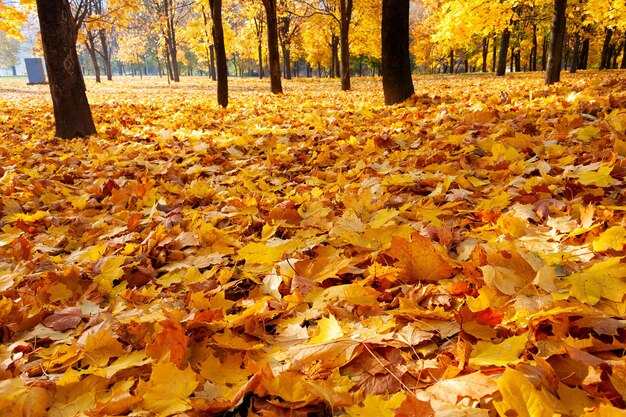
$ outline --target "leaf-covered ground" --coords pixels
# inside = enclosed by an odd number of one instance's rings
[[[626,287],[624,182],[626,173],[626,80],[624,72],[565,74],[563,84],[544,87],[542,74],[495,77],[423,77],[416,80],[417,96],[399,107],[383,107],[379,80],[356,79],[354,92],[339,93],[337,81],[303,80],[286,83],[286,95],[272,96],[265,81],[231,80],[231,106],[223,111],[214,104],[214,84],[200,77],[170,86],[159,79],[116,80],[113,84],[87,85],[99,136],[73,141],[55,140],[47,87],[26,87],[22,81],[0,82],[0,379],[0,416],[209,415],[286,416],[626,416]]]

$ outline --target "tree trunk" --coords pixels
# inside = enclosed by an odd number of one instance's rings
[[[257,41],[259,42],[257,46],[258,59],[259,71],[259,79],[262,79],[264,76],[263,59],[262,42],[261,44],[262,38]]]
[[[504,76],[506,72],[506,63],[507,53],[509,48],[510,32],[507,27],[502,34],[499,51],[498,58],[497,69],[496,76]]]
[[[624,40],[624,47],[621,64],[620,65],[620,69],[626,69],[626,33],[625,31]]]
[[[617,61],[617,59],[620,54],[620,52],[624,45],[622,43],[615,48],[614,49],[613,60],[611,68],[616,69],[618,68]]]
[[[580,35],[577,31],[574,35],[574,45],[571,63],[570,69],[570,73],[576,73],[577,71],[578,63],[579,59],[580,39]]]
[[[99,65],[97,60],[97,56],[95,46],[95,38],[92,32],[88,30],[85,45],[91,59],[94,70],[96,84],[101,82],[101,78]]]
[[[291,80],[292,76],[291,71],[291,66],[290,51],[284,43],[281,45],[283,57],[284,75],[285,79]]]
[[[213,81],[216,81],[215,54],[214,48],[214,44],[210,44],[209,31],[208,32],[209,24],[208,22],[209,18],[205,10],[205,6],[201,4],[201,10],[203,18],[204,28],[206,41],[208,45],[207,50],[207,59],[208,71],[210,76]]]
[[[496,72],[497,52],[498,51],[497,46],[497,38],[498,37],[494,36],[493,48],[492,59],[492,65],[491,72]]]
[[[166,49],[168,50],[169,54],[171,69],[171,79],[175,82],[180,82],[180,76],[177,58],[177,50],[175,24],[171,0],[164,0],[164,7],[166,26],[165,33]]]
[[[537,71],[537,56],[538,48],[537,29],[537,25],[533,23],[533,30],[532,45],[530,61],[529,65],[532,72]]]
[[[166,68],[168,83],[168,85],[173,78],[172,71],[171,59],[170,56],[169,48],[165,48]]]
[[[605,37],[602,50],[601,57],[600,70],[609,68],[610,62],[610,47],[613,30],[607,27],[605,30]]]
[[[450,74],[454,74],[454,50],[450,50],[449,55],[449,70]]]
[[[172,70],[172,79],[175,83],[180,81],[180,75],[178,63],[177,58],[177,49],[175,40],[169,40],[168,46],[170,51],[170,55]]]
[[[553,7],[553,17],[551,26],[550,49],[546,71],[546,84],[552,84],[560,81],[563,42],[565,34],[566,20],[566,12],[567,0],[554,0]]]
[[[271,92],[275,94],[282,94],[281,74],[278,41],[278,27],[276,5],[276,0],[262,0],[266,11],[267,25],[268,49],[270,72],[270,76]]]
[[[562,52],[562,62],[561,69],[566,69],[567,71],[570,57],[569,35],[566,38],[564,33],[564,38]]]
[[[587,62],[588,58],[589,46],[590,41],[589,38],[585,38],[582,43],[582,44],[578,66],[579,69],[586,70],[587,68]]]
[[[159,57],[158,50],[156,54],[155,53],[157,64],[158,69],[159,77],[162,78],[162,70],[161,61]]]
[[[404,101],[415,93],[411,75],[411,66],[409,52],[409,0],[383,0],[382,19],[382,57],[383,85],[385,104],[390,105]]]
[[[225,108],[228,104],[228,73],[222,21],[222,0],[210,0],[210,5],[213,23],[213,38],[215,50],[217,81],[217,98],[218,104]]]
[[[521,72],[521,52],[518,48],[518,50],[516,50],[514,54],[515,60],[515,71],[517,72]]]
[[[349,30],[352,16],[353,4],[353,0],[340,0],[340,38],[341,60],[341,87],[342,91],[347,91],[351,89],[350,70],[350,60],[349,37]]]
[[[467,58],[465,58],[464,61],[464,72],[467,73],[469,72],[469,62]]]
[[[99,37],[102,48],[102,56],[104,63],[105,73],[108,81],[112,81],[111,55],[110,52],[105,31],[102,28],[99,32]]]
[[[332,47],[331,56],[332,61],[331,65],[330,78],[338,78],[341,76],[340,73],[339,52],[340,38],[335,35],[331,35],[331,49]]]
[[[482,41],[482,72],[485,73],[487,72],[487,60],[488,52],[489,40],[486,36]]]
[[[321,64],[318,60],[317,64],[318,74],[318,78],[322,78],[322,75]]]
[[[544,37],[542,48],[542,70],[545,71],[547,67],[547,58],[548,46],[549,38],[545,36]]]
[[[55,136],[62,138],[83,137],[97,133],[92,117],[85,90],[86,90],[76,51],[76,44],[75,25],[70,6],[67,0],[36,0],[42,42],[53,105],[56,129]]]

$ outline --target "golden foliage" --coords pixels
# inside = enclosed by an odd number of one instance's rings
[[[14,81],[0,82],[0,320],[0,410],[9,416],[78,415],[214,415],[239,406],[257,415],[298,416],[324,413],[327,407],[352,416],[469,415],[621,415],[625,402],[625,322],[624,205],[626,91],[622,72],[566,75],[560,85],[545,87],[541,75],[430,77],[416,79],[416,95],[398,107],[384,107],[378,80],[355,79],[353,92],[338,92],[335,80],[289,80],[285,95],[272,96],[261,81],[232,80],[232,105],[224,110],[213,103],[214,85],[207,79],[186,79],[172,87],[156,78],[87,85],[99,132],[90,138],[64,141],[53,138],[51,107],[45,86],[26,87]]]

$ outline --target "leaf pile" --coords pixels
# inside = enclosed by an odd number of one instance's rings
[[[260,81],[232,80],[233,105],[224,110],[213,104],[214,86],[204,79],[187,79],[179,86],[166,86],[150,80],[88,86],[99,135],[83,140],[62,141],[52,138],[51,107],[44,87],[23,87],[14,82],[0,83],[0,179],[0,408],[6,416],[141,415],[216,415],[232,409],[243,415],[284,416],[553,416],[626,416],[626,301],[624,177],[626,173],[626,85],[623,72],[570,74],[557,86],[545,87],[540,74],[492,77],[426,77],[416,80],[417,95],[401,106],[383,107],[378,80],[356,79],[353,92],[341,93],[333,81],[299,80],[287,84],[287,94],[276,97]]]

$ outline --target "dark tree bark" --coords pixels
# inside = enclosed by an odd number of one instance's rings
[[[568,70],[568,66],[570,57],[570,47],[569,36],[565,36],[564,38],[562,50],[562,64],[561,69],[563,69]]]
[[[488,53],[489,39],[485,37],[482,41],[482,71],[483,73],[487,72],[487,59]]]
[[[259,79],[262,79],[264,76],[263,57],[263,53],[261,39],[259,39],[259,42],[257,46],[258,59],[259,71]]]
[[[96,48],[95,41],[95,36],[92,31],[88,31],[86,37],[85,46],[88,52],[91,59],[94,70],[95,79],[96,83],[101,83],[101,77],[100,70],[97,58]]]
[[[278,28],[276,4],[276,0],[262,0],[266,12],[268,39],[268,49],[270,72],[270,76],[271,92],[275,94],[282,94],[281,74],[278,41]]]
[[[607,27],[605,30],[605,37],[602,50],[601,57],[600,70],[609,68],[611,55],[611,41],[613,30]]]
[[[217,98],[218,104],[226,108],[228,104],[228,73],[223,31],[222,18],[222,0],[210,0],[210,5],[213,23],[213,38],[215,50],[217,81]]]
[[[497,69],[496,76],[504,76],[506,72],[507,56],[508,48],[509,50],[510,31],[507,27],[503,32],[501,38],[498,57]]]
[[[352,16],[353,6],[353,0],[340,0],[340,38],[341,60],[341,87],[342,91],[350,90],[351,86],[350,73],[350,60],[349,37],[349,30]]]
[[[618,68],[617,61],[617,59],[620,54],[620,52],[624,45],[622,43],[615,47],[613,49],[614,53],[613,54],[613,59],[611,68],[616,69]]]
[[[210,62],[209,63],[209,72],[211,77],[213,81],[217,80],[216,72],[215,53],[215,47],[212,43],[209,47]]]
[[[548,60],[548,64],[546,70],[546,84],[551,84],[559,82],[560,78],[562,58],[563,41],[565,36],[566,18],[566,12],[567,0],[554,0],[553,7],[553,17],[551,27],[550,48]]]
[[[497,48],[497,36],[494,36],[493,48],[492,61],[492,65],[491,72],[496,72],[497,54],[498,49]]]
[[[331,35],[331,65],[329,77],[332,78],[339,78],[340,76],[339,52],[340,38],[335,35]]]
[[[531,71],[537,71],[537,56],[538,48],[537,29],[537,25],[533,23],[533,30],[532,45],[530,57],[529,61],[529,66]]]
[[[169,49],[170,48],[165,48],[166,68],[168,84],[170,84],[170,81],[173,80],[171,60]]]
[[[514,55],[515,59],[515,71],[517,72],[521,72],[521,52],[518,48],[513,55]]]
[[[577,71],[579,58],[580,42],[580,34],[581,33],[577,32],[574,35],[574,44],[572,57],[570,69],[570,73],[576,73]]]
[[[450,74],[454,74],[454,50],[450,50],[449,55],[449,72]]]
[[[587,64],[589,49],[589,45],[590,41],[589,38],[585,38],[582,43],[579,60],[578,67],[580,69],[586,70],[587,68]]]
[[[289,80],[292,78],[291,69],[291,64],[290,51],[285,44],[281,44],[281,46],[283,57],[284,77]]]
[[[383,0],[382,21],[382,57],[383,85],[385,104],[390,105],[404,101],[415,93],[411,75],[411,66],[409,52],[409,0]]]
[[[620,65],[620,69],[626,69],[626,33],[625,31],[624,40],[624,51],[622,56],[622,60]]]
[[[85,137],[96,132],[85,90],[85,85],[82,75],[76,51],[76,39],[75,24],[68,0],[36,0],[42,41],[54,111],[56,130],[55,136],[63,138]]]
[[[549,39],[548,37],[544,35],[544,37],[542,47],[542,70],[545,71],[547,66],[547,56]]]
[[[102,28],[99,32],[99,39],[101,44],[102,50],[101,56],[102,56],[104,63],[104,67],[106,76],[108,81],[112,81],[112,72],[111,57],[110,50],[105,31]]]
[[[210,41],[209,28],[209,23],[210,15],[206,13],[204,5],[201,5],[201,11],[203,18],[205,38],[207,42],[208,46],[206,47],[207,59],[208,71],[210,76],[213,81],[216,81],[215,56],[214,48],[214,44],[209,42]]]

